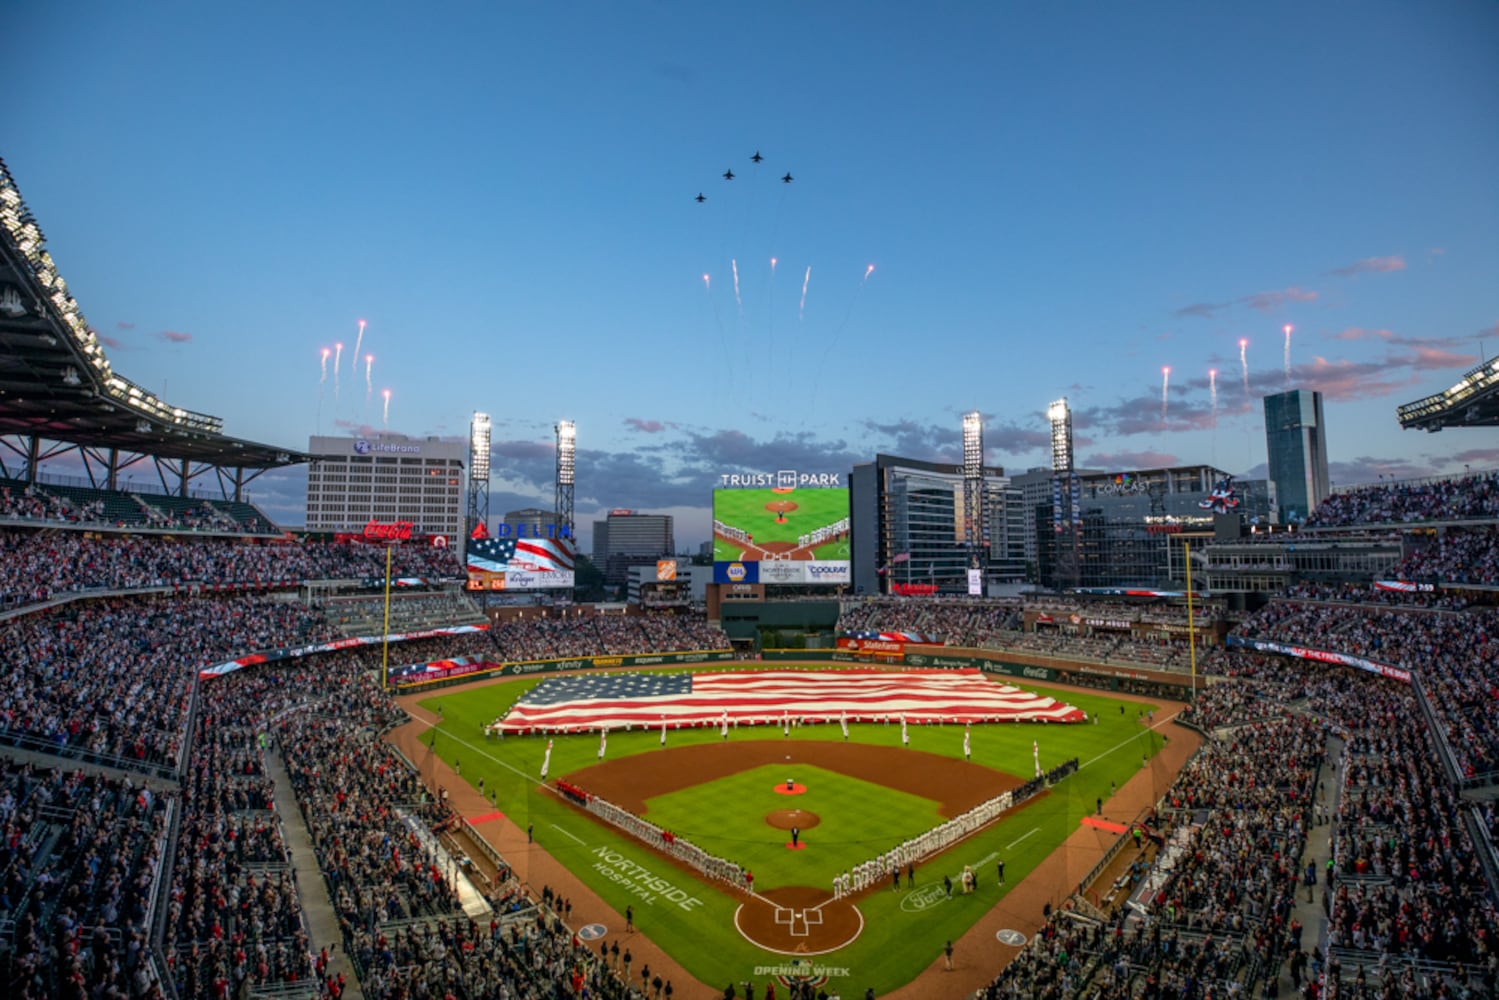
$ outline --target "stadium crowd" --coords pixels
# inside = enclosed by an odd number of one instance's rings
[[[1411,483],[1381,483],[1332,494],[1322,501],[1306,519],[1304,528],[1338,527],[1488,518],[1499,516],[1499,473],[1485,473],[1433,482]]]
[[[293,584],[311,580],[376,580],[384,584],[385,548],[355,543],[264,541],[218,538],[180,538],[117,533],[53,532],[7,527],[0,529],[0,605],[39,604],[58,596],[85,592],[168,587]],[[447,549],[422,546],[395,547],[392,574],[399,577],[460,579],[465,573],[455,554]]]
[[[701,615],[574,615],[560,618],[531,617],[499,623],[490,631],[501,658],[505,662],[575,657],[633,655],[674,651],[719,651],[731,648],[728,637],[719,627],[709,625]]]
[[[1471,609],[1460,612],[1405,610],[1293,601],[1273,601],[1239,626],[1236,633],[1248,640],[1262,639],[1351,655],[1414,673],[1440,725],[1444,745],[1461,773],[1468,777],[1499,771],[1499,647],[1499,609]]]

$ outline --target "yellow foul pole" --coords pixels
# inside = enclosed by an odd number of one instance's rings
[[[391,570],[393,545],[387,544],[387,552],[384,597],[384,621],[382,633],[382,689],[388,691],[389,632],[391,587]]]
[[[1186,565],[1186,576],[1189,638],[1192,685],[1192,696],[1194,703],[1197,693],[1197,667],[1195,629],[1195,622],[1190,557],[1190,542],[1184,539],[1184,549]]]

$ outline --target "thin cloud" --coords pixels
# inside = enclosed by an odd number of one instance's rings
[[[1122,451],[1110,453],[1095,453],[1088,456],[1085,464],[1098,467],[1116,469],[1147,469],[1176,467],[1183,464],[1179,456],[1174,454],[1148,450],[1146,451]]]
[[[673,428],[674,424],[657,420],[650,420],[632,417],[624,419],[625,426],[642,433],[657,434]]]
[[[1407,263],[1404,256],[1367,257],[1342,267],[1333,269],[1324,273],[1329,276],[1350,277],[1367,273],[1388,273],[1406,269]]]
[[[1295,285],[1287,288],[1256,293],[1217,303],[1205,302],[1195,303],[1176,310],[1174,315],[1178,317],[1193,317],[1209,319],[1236,307],[1243,306],[1260,311],[1271,311],[1289,303],[1303,303],[1316,301],[1320,295],[1315,291]]]
[[[177,331],[165,330],[157,333],[157,339],[170,343],[181,344],[190,342],[193,338],[192,333]]]
[[[118,321],[116,324],[117,329],[124,331],[134,330],[137,327],[135,323],[123,321]]]
[[[117,338],[107,335],[99,335],[99,341],[112,350],[120,350],[125,349],[124,343]]]

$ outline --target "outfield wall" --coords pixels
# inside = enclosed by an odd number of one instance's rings
[[[1031,654],[975,648],[906,644],[898,652],[892,649],[828,650],[795,649],[762,651],[762,659],[769,661],[832,662],[935,668],[978,668],[986,672],[1044,682],[1074,684],[1108,690],[1158,691],[1173,697],[1181,697],[1192,685],[1192,675],[1179,672],[1152,670],[1131,666],[1114,666],[1093,662],[1082,662]]]
[[[735,654],[728,650],[712,650],[621,656],[576,657],[486,664],[485,669],[439,680],[402,685],[395,689],[400,694],[418,693],[454,685],[501,677],[583,670],[628,667],[655,667],[679,664],[693,664],[732,660]]]

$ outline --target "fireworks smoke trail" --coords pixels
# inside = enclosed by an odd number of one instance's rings
[[[770,260],[771,274],[773,279],[777,263],[777,258],[773,257]]]
[[[1212,427],[1216,429],[1218,403],[1217,398],[1217,390],[1216,379],[1217,373],[1216,369],[1210,369],[1209,373],[1210,381],[1210,394],[1212,418]]]
[[[366,371],[366,376],[367,402],[372,391],[372,382],[371,378],[373,358],[372,354],[365,355]]]
[[[737,260],[731,258],[731,266],[733,283],[736,305],[742,315],[743,309],[742,300],[740,294],[740,289],[739,276],[737,268]]]
[[[328,362],[331,352],[328,348],[321,349],[321,365],[320,386],[326,382]]]
[[[358,360],[366,325],[366,321],[362,319],[358,321],[358,332],[354,349],[351,371],[357,371]]]
[[[875,268],[873,264],[868,265],[868,266],[861,282],[861,289],[863,284],[867,282],[868,277],[871,275]]]
[[[1293,329],[1292,324],[1287,324],[1283,327],[1285,340],[1284,345],[1284,367],[1286,388],[1289,389],[1291,380],[1291,362],[1290,358],[1291,346],[1291,336]]]
[[[1248,341],[1242,337],[1239,341],[1241,367],[1242,371],[1243,392],[1247,402],[1249,396],[1249,373],[1246,352]]]
[[[702,280],[704,284],[706,292],[711,295],[711,279],[709,273],[704,273],[702,276]]]
[[[333,366],[335,386],[335,400],[337,401],[339,397],[340,380],[339,376],[341,364],[341,356],[343,344],[340,342],[335,344],[334,366]]]
[[[390,389],[387,388],[382,390],[383,399],[384,403],[383,407],[382,426],[388,427],[388,421],[390,401],[392,393]]]
[[[799,306],[799,323],[804,317],[804,310],[807,293],[810,280],[811,266],[809,265],[806,270],[802,287]]]
[[[1167,417],[1170,367],[1165,365],[1162,369],[1163,375],[1161,410],[1161,418],[1164,423]]]

